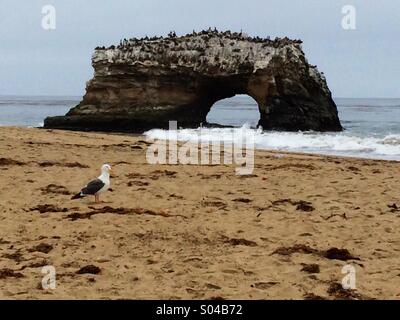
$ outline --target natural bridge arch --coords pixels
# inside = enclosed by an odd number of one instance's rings
[[[79,105],[69,111],[66,116],[46,118],[44,127],[81,130],[122,131],[141,131],[153,128],[168,128],[168,120],[177,120],[180,127],[196,127],[205,122],[207,114],[214,103],[222,99],[231,97],[237,94],[246,94],[254,98],[259,107],[260,115],[259,123],[264,129],[295,130],[337,131],[342,129],[338,117],[336,106],[332,99],[324,77],[314,66],[309,65],[301,48],[301,42],[285,38],[272,40],[248,37],[240,33],[208,31],[177,37],[172,33],[166,38],[160,37],[124,40],[118,47],[96,48],[92,58],[92,64],[95,71],[93,79],[87,83],[86,93]]]

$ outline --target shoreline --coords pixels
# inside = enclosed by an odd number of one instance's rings
[[[254,148],[254,151],[260,152],[277,153],[298,155],[328,157],[349,159],[360,160],[387,161],[386,162],[400,163],[400,158],[399,160],[391,159],[382,159],[370,157],[363,157],[359,156],[359,157],[352,155],[341,155],[329,154],[314,152],[316,153],[310,152],[306,152],[285,150],[269,149],[258,148]],[[100,134],[122,136],[127,136],[147,138],[143,133],[128,133],[120,132],[122,133],[114,132],[90,131],[69,130],[55,129],[49,129],[42,127],[34,127],[12,126],[0,126],[0,128],[20,128],[46,130],[53,130],[65,132],[75,132]],[[178,141],[178,143],[184,143],[187,141]],[[227,126],[226,128],[234,128],[236,127],[231,127]],[[164,138],[159,140],[165,140]]]
[[[142,136],[12,127],[0,127],[0,221],[0,257],[0,283],[3,288],[0,297],[4,299],[63,299],[67,298],[102,299],[362,299],[370,298],[396,299],[400,296],[399,253],[400,238],[396,232],[400,227],[398,161],[378,160],[275,151],[256,150],[254,172],[249,176],[236,176],[233,165],[149,165],[145,157],[147,146]],[[69,200],[90,179],[99,175],[100,166],[107,161],[115,169],[111,179],[112,192],[108,192],[101,198],[106,203],[94,204],[93,199]],[[347,265],[354,266],[357,276],[356,289],[352,291],[337,290],[337,285],[343,279],[342,268]],[[47,265],[55,266],[57,274],[56,290],[45,290],[40,287],[42,277],[41,268]]]

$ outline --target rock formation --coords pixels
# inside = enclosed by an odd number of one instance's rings
[[[338,131],[342,129],[334,103],[324,77],[316,68],[308,63],[301,48],[301,41],[277,38],[274,40],[249,37],[241,33],[225,31],[210,30],[177,37],[173,31],[166,38],[160,37],[124,40],[117,46],[97,47],[92,58],[94,77],[87,84],[86,93],[81,102],[64,116],[46,118],[44,127],[80,130],[121,131],[138,132],[152,128],[168,128],[168,120],[177,120],[180,127],[197,127],[206,121],[206,116],[213,104],[219,100],[239,94],[246,94],[252,97],[258,104],[260,115],[259,125],[266,129],[295,131],[299,130]]]

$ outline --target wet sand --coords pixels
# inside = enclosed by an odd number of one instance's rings
[[[145,156],[147,146],[144,137],[5,127],[0,127],[0,299],[311,299],[396,299],[400,297],[400,219],[400,163],[396,162],[261,151],[256,151],[254,173],[249,176],[237,176],[233,165],[149,165]],[[113,165],[112,190],[102,196],[103,204],[93,204],[94,199],[69,200],[90,179],[99,176],[99,168],[104,162]],[[340,284],[343,277],[342,267],[348,264],[356,269],[356,290],[343,290]],[[42,285],[42,266],[53,265],[56,271],[56,289],[43,290]]]

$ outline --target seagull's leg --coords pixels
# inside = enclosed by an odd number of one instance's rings
[[[97,194],[95,194],[95,203],[98,203],[99,202],[99,198]]]

